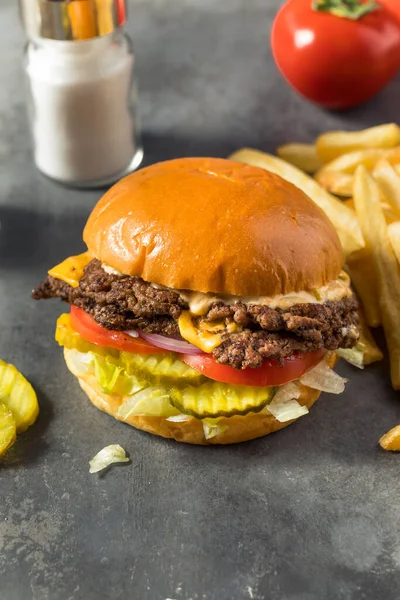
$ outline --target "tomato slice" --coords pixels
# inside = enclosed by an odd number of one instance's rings
[[[219,382],[238,385],[259,386],[279,386],[299,378],[300,377],[319,363],[327,352],[323,348],[313,352],[302,354],[296,354],[284,359],[284,364],[282,367],[277,360],[271,359],[265,359],[261,367],[257,368],[247,368],[242,370],[238,370],[226,365],[219,364],[213,357],[207,354],[190,354],[181,355],[181,359],[188,365],[200,372],[207,377]]]
[[[74,306],[71,306],[71,325],[82,337],[89,342],[105,347],[112,347],[122,351],[134,353],[144,353],[148,354],[165,353],[166,351],[160,348],[154,346],[141,338],[134,338],[122,332],[108,330],[101,326],[88,314],[85,311]]]

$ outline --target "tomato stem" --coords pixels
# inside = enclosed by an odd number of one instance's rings
[[[312,5],[313,10],[321,12],[328,12],[336,16],[353,20],[357,20],[365,15],[378,9],[383,8],[374,0],[370,0],[363,2],[360,0],[313,0]]]

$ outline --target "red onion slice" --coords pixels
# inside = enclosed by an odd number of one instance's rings
[[[136,338],[135,333],[139,335],[143,339],[155,346],[173,352],[184,354],[201,354],[204,352],[197,347],[185,341],[157,334],[148,334],[141,331],[135,331],[131,330],[124,333]]]

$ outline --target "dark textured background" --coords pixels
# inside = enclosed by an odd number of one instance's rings
[[[68,191],[42,178],[34,169],[29,148],[20,65],[24,39],[18,25],[14,0],[2,0],[0,7],[0,357],[16,364],[33,383],[40,397],[41,415],[37,423],[19,439],[0,467],[0,600],[167,600],[322,600],[399,598],[400,580],[400,457],[382,452],[376,442],[387,429],[400,422],[400,400],[390,388],[386,364],[378,364],[363,373],[341,365],[338,370],[352,378],[345,393],[339,397],[324,395],[310,414],[279,434],[235,447],[219,448],[189,447],[149,436],[114,421],[91,406],[65,368],[60,350],[53,341],[54,321],[63,308],[58,302],[36,303],[30,300],[30,291],[53,263],[82,249],[81,228],[100,193]],[[269,51],[269,29],[278,2],[270,0],[137,0],[132,3],[129,28],[136,44],[146,162],[182,155],[224,155],[245,144],[270,150],[288,140],[309,141],[323,130],[340,127],[357,128],[397,119],[399,113],[400,79],[364,107],[342,114],[327,114],[295,96],[277,74]],[[88,460],[106,444],[119,443],[131,453],[132,465],[112,469],[103,477],[88,475]]]

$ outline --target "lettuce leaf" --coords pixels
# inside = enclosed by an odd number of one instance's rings
[[[350,349],[345,349],[339,348],[341,349],[336,350],[337,355],[344,359],[351,364],[357,368],[364,369],[364,360],[365,346],[362,342],[358,342],[356,346]]]
[[[227,430],[228,426],[223,424],[219,422],[221,418],[212,419],[214,418],[207,418],[202,420],[204,434],[206,439],[211,439],[223,433]]]
[[[300,405],[296,399],[300,397],[301,391],[298,385],[294,381],[280,387],[276,395],[270,404],[266,407],[265,412],[269,412],[271,414],[280,422],[285,422],[296,419],[308,413],[307,407]]]
[[[120,407],[118,411],[118,416],[125,420],[132,416],[138,416],[171,417],[182,414],[170,403],[169,395],[163,387],[159,386],[150,386],[129,397]]]
[[[343,392],[345,387],[345,384],[348,380],[340,376],[327,365],[325,361],[321,361],[317,366],[303,375],[300,379],[301,383],[311,388],[330,393],[339,394]]]
[[[102,470],[107,468],[115,463],[121,463],[130,462],[130,459],[126,455],[125,451],[119,444],[113,444],[105,447],[96,454],[89,462],[90,467],[89,472],[92,473],[96,473]]]
[[[186,415],[181,413],[180,414],[173,416],[167,417],[166,421],[177,422],[184,422],[189,421],[194,418],[190,415]]]
[[[274,404],[268,406],[269,412],[280,422],[285,422],[296,419],[309,413],[308,408],[299,404],[296,399],[292,399],[282,403],[274,405]]]
[[[105,359],[92,354],[94,363],[95,375],[97,380],[105,393],[110,394],[113,392],[117,381],[120,375],[124,371],[123,367],[111,363]]]

